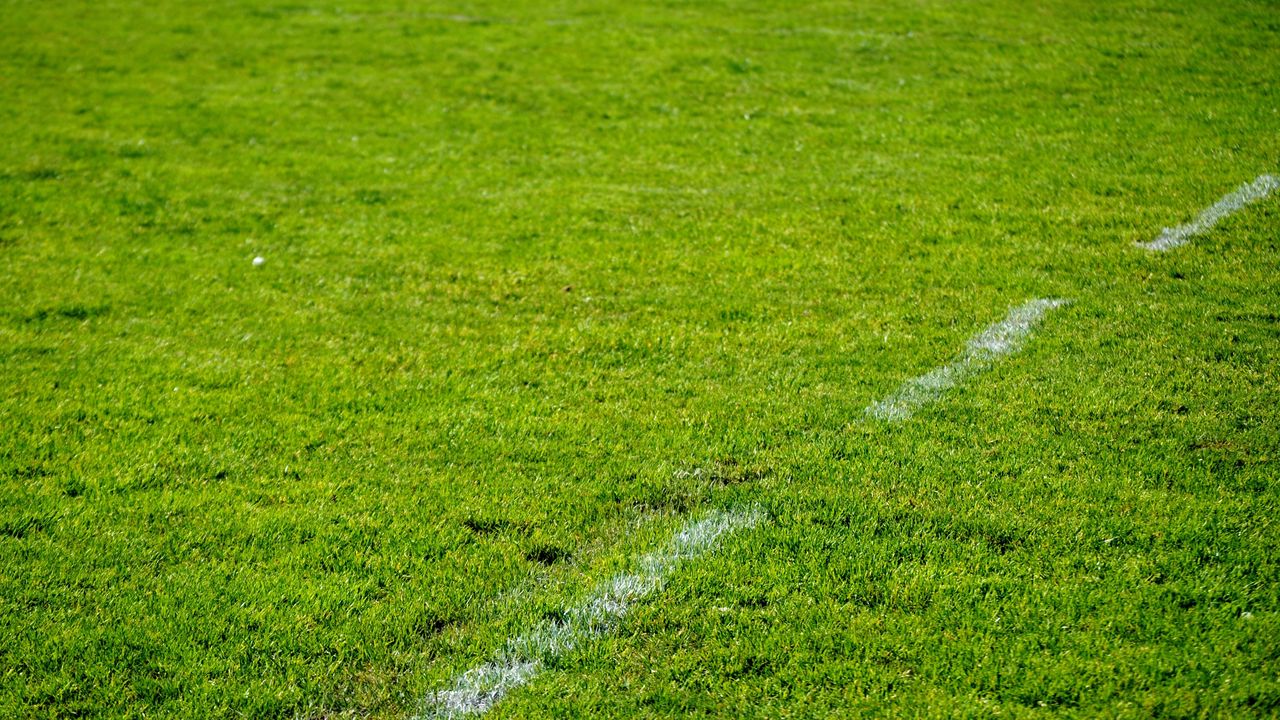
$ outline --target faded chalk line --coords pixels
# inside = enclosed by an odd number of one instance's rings
[[[1069,302],[1061,299],[1034,299],[1009,311],[1005,319],[990,326],[970,340],[963,354],[953,362],[906,382],[892,395],[868,407],[865,413],[878,419],[896,422],[909,418],[917,409],[938,399],[942,394],[967,378],[985,369],[998,357],[1017,352],[1045,313]]]
[[[716,510],[678,531],[664,547],[638,558],[635,571],[617,574],[599,586],[579,604],[509,640],[492,659],[455,677],[448,688],[427,695],[417,719],[453,718],[486,713],[512,691],[532,681],[553,661],[592,639],[613,630],[633,605],[663,587],[670,574],[684,561],[713,551],[726,535],[762,524],[764,517],[760,510],[753,508],[742,510]],[[1011,309],[1006,317],[970,339],[964,351],[954,361],[904,383],[895,393],[865,409],[866,416],[893,422],[903,421],[965,380],[989,368],[1000,357],[1018,352],[1047,312],[1070,302],[1064,299],[1038,298]],[[1280,178],[1265,174],[1229,193],[1191,222],[1175,228],[1165,228],[1157,239],[1136,245],[1152,251],[1167,251],[1211,230],[1222,219],[1280,188]],[[661,188],[629,186],[614,188],[639,193],[671,193]],[[480,18],[458,15],[444,15],[437,18],[458,22],[485,22]],[[702,469],[678,472],[676,477],[702,477]],[[788,31],[827,33],[827,29],[802,28]]]
[[[485,713],[511,691],[529,682],[541,672],[548,662],[572,650],[585,640],[611,631],[634,603],[662,588],[668,576],[685,560],[695,558],[715,549],[725,535],[761,524],[765,516],[758,508],[744,510],[714,511],[677,532],[665,547],[641,557],[634,572],[620,573],[598,587],[580,604],[567,610],[558,619],[544,621],[527,633],[511,639],[495,658],[456,677],[449,689],[428,695],[420,718],[452,718]]]
[[[1265,198],[1273,191],[1280,187],[1280,178],[1264,173],[1253,181],[1242,185],[1205,210],[1192,222],[1173,228],[1165,228],[1159,237],[1151,241],[1136,243],[1141,248],[1156,251],[1166,251],[1180,246],[1188,242],[1191,238],[1208,232],[1222,219],[1252,203]]]

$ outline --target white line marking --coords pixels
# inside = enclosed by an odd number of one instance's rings
[[[543,670],[548,662],[572,650],[585,640],[610,631],[635,602],[662,588],[668,575],[685,560],[692,559],[715,549],[724,535],[759,525],[765,517],[757,508],[735,511],[714,511],[676,533],[664,548],[640,557],[637,571],[617,574],[599,587],[579,605],[568,610],[558,619],[544,621],[527,633],[511,639],[495,658],[456,677],[451,688],[428,695],[421,718],[453,718],[486,713],[510,691],[530,682]]]
[[[919,408],[936,400],[944,393],[975,373],[985,369],[999,356],[1017,352],[1046,312],[1069,302],[1061,299],[1034,299],[1009,311],[1005,319],[990,326],[970,340],[964,352],[954,361],[923,375],[907,381],[892,395],[868,407],[865,413],[878,419],[895,422],[907,419]]]
[[[467,24],[487,24],[495,21],[485,18],[460,14],[436,13],[418,13],[417,17],[434,20],[453,22]]]
[[[1159,237],[1152,241],[1135,244],[1145,249],[1155,251],[1166,251],[1180,246],[1188,242],[1191,238],[1208,232],[1222,219],[1252,203],[1267,197],[1270,193],[1280,187],[1280,178],[1264,173],[1250,183],[1246,183],[1225,196],[1212,206],[1206,209],[1193,221],[1175,228],[1165,228]]]
[[[559,619],[543,621],[531,631],[511,639],[495,659],[456,676],[451,688],[430,694],[419,718],[449,718],[484,714],[511,691],[532,681],[546,667],[546,663],[574,649],[583,641],[610,631],[634,603],[662,588],[668,575],[684,560],[695,558],[714,549],[723,535],[757,526],[763,517],[755,508],[745,511],[715,511],[675,534],[665,549],[642,556],[637,572],[618,574],[596,589],[583,603],[566,611]],[[998,357],[1017,352],[1046,313],[1069,302],[1062,299],[1034,299],[1009,311],[1007,316],[971,339],[959,359],[904,383],[896,393],[867,407],[866,414],[886,421],[902,421],[967,378],[989,367]],[[1148,250],[1163,251],[1175,248],[1212,229],[1222,219],[1280,188],[1280,178],[1265,174],[1235,190],[1204,211],[1194,221],[1175,228],[1165,228],[1156,240],[1135,244]],[[436,16],[458,22],[474,22],[479,19],[458,15]],[[636,192],[665,192],[659,188],[623,187]],[[690,476],[684,470],[676,476]]]

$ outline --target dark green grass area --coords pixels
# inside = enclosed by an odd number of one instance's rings
[[[0,717],[400,717],[532,623],[559,611],[708,508],[759,503],[771,522],[682,569],[609,636],[584,646],[498,706],[494,716],[1267,716],[1280,711],[1280,485],[1280,198],[1262,200],[1185,247],[1158,255],[1134,248],[1262,173],[1280,171],[1280,9],[1270,2],[985,2],[795,3],[0,2],[0,623]],[[1031,297],[1072,298],[1014,355],[899,426],[863,420],[864,407],[955,356],[972,334]]]

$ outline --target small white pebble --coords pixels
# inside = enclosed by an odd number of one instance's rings
[[[252,263],[254,267],[259,267],[265,264],[265,258],[261,256],[257,256],[253,258]]]

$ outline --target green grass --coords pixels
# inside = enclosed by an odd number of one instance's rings
[[[1280,163],[1280,11],[1273,2],[816,2],[503,3],[39,2],[0,2],[0,689],[2,717],[407,717],[458,673],[490,658],[511,635],[573,603],[707,509],[757,503],[770,522],[681,569],[610,635],[590,642],[499,705],[491,716],[1247,717],[1280,713],[1280,234],[1280,201],[1274,195],[1167,255],[1134,248]],[[865,420],[863,410],[910,378],[955,358],[972,334],[1031,297],[1072,298],[1014,355],[899,426]]]

